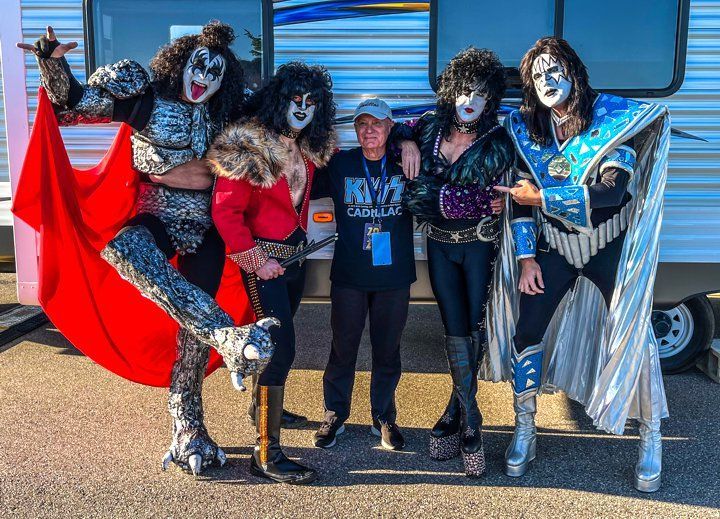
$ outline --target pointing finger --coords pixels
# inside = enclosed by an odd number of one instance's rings
[[[512,188],[498,185],[499,186],[494,186],[494,190],[499,192],[506,193],[511,193]]]

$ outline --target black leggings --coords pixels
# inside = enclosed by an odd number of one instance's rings
[[[260,279],[254,274],[242,273],[249,298],[257,317],[277,317],[282,325],[278,327],[272,327],[270,332],[275,348],[271,361],[259,377],[258,383],[263,386],[284,386],[295,357],[295,331],[293,321],[294,316],[300,304],[303,293],[305,281],[305,263],[301,267],[296,263],[286,268],[284,275],[277,278],[265,281]],[[306,237],[297,232],[283,243],[295,246]]]
[[[488,295],[492,266],[496,256],[496,248],[493,242],[476,241],[458,244],[441,242],[428,238],[427,243],[428,268],[431,285],[438,304],[446,336],[465,337],[470,336],[471,332],[479,330],[484,331],[484,310]]]
[[[216,229],[213,225],[206,233],[202,242],[195,253],[177,256],[178,270],[188,281],[214,297],[219,287],[225,261],[225,245]],[[158,217],[148,213],[140,213],[126,222],[125,227],[142,226],[149,230],[153,236],[158,248],[165,254],[168,260],[173,258],[177,253],[171,242],[164,224]]]
[[[540,343],[551,320],[558,306],[567,292],[572,288],[579,276],[583,276],[594,283],[602,293],[607,307],[609,307],[613,294],[616,274],[624,240],[624,234],[612,241],[586,264],[581,270],[572,265],[554,249],[550,248],[543,239],[539,240],[536,260],[541,269],[545,288],[543,294],[529,295],[521,293],[518,320],[514,341],[516,351],[520,353],[529,347]]]

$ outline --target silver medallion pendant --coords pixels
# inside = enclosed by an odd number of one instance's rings
[[[561,154],[554,157],[550,162],[548,166],[548,174],[555,179],[561,181],[565,179],[570,175],[571,171],[571,165],[567,159]]]

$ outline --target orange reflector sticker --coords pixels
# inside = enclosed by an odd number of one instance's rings
[[[313,221],[317,223],[328,223],[333,221],[334,220],[334,216],[332,212],[317,212],[313,214]]]

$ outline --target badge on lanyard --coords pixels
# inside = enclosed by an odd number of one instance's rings
[[[374,186],[365,157],[363,155],[362,160],[368,188],[372,201],[373,215],[373,219],[371,223],[366,223],[364,228],[362,249],[366,251],[372,250],[373,266],[387,265],[391,264],[390,245],[390,234],[387,232],[382,232],[382,222],[377,213],[382,209],[382,201],[384,197],[385,185],[387,175],[386,162],[386,156],[383,156],[381,164],[381,175],[376,190]]]

